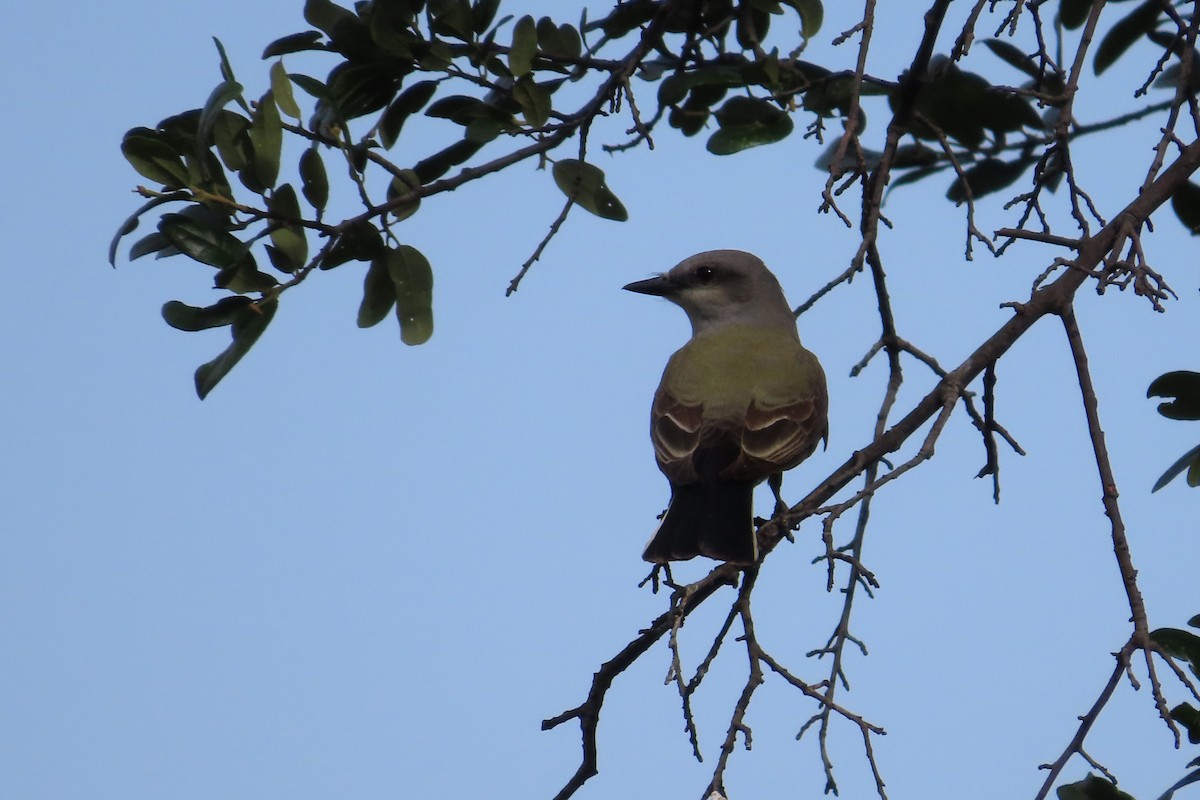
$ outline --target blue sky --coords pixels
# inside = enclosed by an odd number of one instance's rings
[[[363,332],[354,325],[364,270],[348,264],[289,292],[265,338],[203,404],[192,393],[192,371],[226,345],[225,331],[184,335],[160,320],[163,301],[212,302],[211,271],[178,259],[105,262],[110,235],[139,202],[118,145],[125,130],[201,104],[219,79],[211,36],[220,37],[251,96],[266,90],[265,42],[304,28],[300,2],[121,3],[10,8],[3,166],[6,181],[0,413],[0,796],[18,798],[551,797],[576,767],[580,742],[573,726],[543,734],[539,722],[581,702],[595,670],[666,605],[636,584],[648,571],[638,556],[668,495],[645,437],[649,400],[666,357],[688,336],[682,313],[619,288],[701,250],[732,246],[762,255],[797,303],[845,267],[858,239],[830,215],[818,216],[820,147],[800,137],[724,159],[662,129],[655,150],[596,157],[631,216],[623,225],[576,212],[512,298],[503,291],[561,207],[561,194],[532,162],[426,202],[402,231],[435,265],[435,334],[427,346],[404,347],[390,321]],[[889,731],[875,746],[892,797],[945,796],[969,786],[988,796],[1030,796],[1102,686],[1128,630],[1124,606],[1063,334],[1046,320],[1001,364],[998,416],[1030,453],[1003,458],[1001,506],[974,476],[984,457],[976,434],[956,413],[933,458],[877,497],[865,559],[883,586],[854,616],[871,656],[851,659],[846,704]],[[1153,479],[1200,435],[1200,429],[1159,418],[1144,389],[1162,371],[1193,367],[1198,281],[1192,240],[1163,212],[1148,252],[1182,298],[1160,316],[1129,293],[1081,291],[1079,305],[1135,558],[1154,626],[1180,626],[1197,611],[1195,494],[1176,484],[1151,497]],[[901,334],[952,367],[1002,322],[1055,252],[1021,244],[1006,259],[962,261],[963,220],[936,185],[898,190],[885,209],[894,226],[881,239]],[[615,684],[602,718],[601,773],[579,797],[697,796],[707,782],[742,675],[743,659],[731,646],[698,703],[704,765],[691,760],[674,689],[661,685],[670,660],[661,645]],[[788,476],[784,495],[795,500],[868,440],[885,374],[881,363],[847,377],[878,332],[869,284],[857,280],[801,318],[801,336],[826,365],[832,399],[830,446]],[[835,624],[839,597],[825,594],[817,525],[808,525],[764,567],[755,608],[763,644],[805,679],[820,680],[825,666],[805,658]],[[770,680],[753,707],[754,751],[737,753],[726,781],[735,797],[813,796],[823,785],[813,741],[792,739],[813,706]],[[1195,753],[1175,751],[1147,696],[1123,685],[1087,747],[1139,798],[1158,796]],[[1151,156],[1152,124],[1078,147],[1083,182],[1109,217],[1132,197]],[[844,797],[873,792],[856,732],[841,726],[832,741]],[[882,21],[874,72],[894,75],[910,56],[919,28],[900,18]],[[1109,75],[1078,107],[1085,120],[1130,107],[1141,73]],[[832,6],[812,57],[851,62],[853,51],[827,46],[855,13]],[[716,605],[684,628],[684,657],[699,659],[723,613]],[[922,366],[908,364],[901,410],[933,385]],[[988,231],[1014,221],[999,201],[982,203],[980,226]],[[613,118],[593,132],[593,143],[621,141],[628,120]],[[877,107],[867,132],[879,142],[886,115]],[[511,10],[543,14],[560,4],[527,2]],[[982,50],[968,68],[1000,74]]]

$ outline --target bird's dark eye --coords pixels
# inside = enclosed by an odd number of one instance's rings
[[[712,283],[716,276],[716,272],[713,268],[705,266],[697,268],[695,275],[699,284],[708,284]]]

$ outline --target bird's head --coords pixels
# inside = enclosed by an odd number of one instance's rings
[[[758,257],[746,252],[734,250],[713,250],[689,257],[667,272],[648,279],[630,283],[622,288],[633,292],[663,297],[683,308],[692,324],[694,335],[713,328],[734,324],[788,324],[794,326],[794,318],[776,278]]]

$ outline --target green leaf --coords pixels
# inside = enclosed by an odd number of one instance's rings
[[[246,262],[249,257],[249,246],[215,223],[182,214],[165,214],[159,221],[158,229],[174,247],[193,260],[222,269],[236,267]]]
[[[785,138],[792,132],[794,125],[790,116],[772,103],[763,99],[739,96],[728,99],[715,114],[720,128],[707,141],[707,150],[716,155],[728,155],[753,147],[776,142]]]
[[[317,31],[306,31],[299,33],[293,34],[279,38],[267,45],[261,57],[265,60],[270,58],[302,51],[325,50],[324,45],[318,44],[323,35]]]
[[[1195,770],[1186,775],[1170,787],[1158,800],[1171,800],[1175,791],[1186,786],[1200,781],[1200,770]],[[1189,726],[1189,740],[1193,743],[1200,743],[1200,739],[1192,738],[1193,727]],[[1190,767],[1200,766],[1200,757],[1189,762],[1187,766]]]
[[[1157,491],[1164,487],[1185,470],[1188,472],[1187,483],[1193,488],[1200,484],[1200,476],[1198,472],[1200,468],[1200,444],[1190,450],[1173,463],[1156,482],[1152,488],[1152,493]]]
[[[1189,371],[1173,371],[1160,376],[1151,383],[1147,391],[1147,398],[1158,397],[1174,397],[1174,400],[1159,404],[1158,409],[1159,413],[1168,418],[1178,420],[1200,420],[1200,373]]]
[[[218,117],[228,103],[241,96],[244,87],[235,81],[225,81],[217,86],[210,94],[201,113],[196,134],[196,145],[198,150],[206,150],[213,142],[212,131]]]
[[[801,33],[805,39],[810,39],[818,33],[823,21],[823,6],[820,0],[783,0],[789,5],[794,8],[801,17],[802,21]]]
[[[230,346],[214,359],[198,368],[195,373],[195,385],[198,396],[202,401],[251,348],[268,326],[277,309],[278,301],[274,299],[250,305],[241,310],[231,324],[232,342]]]
[[[273,192],[267,204],[267,208],[272,218],[270,237],[273,244],[286,258],[293,268],[283,270],[289,273],[304,265],[307,259],[307,238],[303,227],[295,222],[301,218],[301,212],[297,195],[291,184],[284,183]]]
[[[278,178],[282,144],[282,125],[277,105],[275,104],[272,91],[268,90],[260,100],[252,118],[248,134],[253,148],[254,160],[252,167],[254,181],[263,189],[273,188]]]
[[[473,29],[476,34],[483,34],[488,28],[494,19],[500,5],[500,0],[476,0],[472,8],[472,25]]]
[[[403,126],[409,116],[421,110],[435,94],[438,83],[432,79],[415,83],[401,92],[385,111],[381,117],[379,126],[380,138],[384,147],[390,149],[396,142]]]
[[[965,201],[970,197],[976,199],[1009,186],[1024,174],[1031,162],[1024,160],[1009,162],[994,158],[986,158],[965,170],[963,176],[956,178],[947,191],[946,197],[957,205]]]
[[[659,8],[658,0],[629,0],[625,2],[617,4],[609,15],[600,20],[588,23],[582,27],[587,31],[602,29],[607,37],[611,39],[617,39],[653,19]]]
[[[543,126],[548,122],[552,106],[551,93],[542,85],[534,82],[530,76],[526,76],[519,79],[513,89],[513,96],[521,106],[526,122],[530,127],[539,128]]]
[[[315,146],[304,151],[300,157],[299,166],[299,172],[301,179],[301,190],[305,197],[318,213],[322,213],[328,201],[329,185],[326,171],[321,156]]]
[[[1056,791],[1059,800],[1134,800],[1131,796],[1120,790],[1111,782],[1093,774],[1089,774],[1083,781],[1058,787]]]
[[[147,179],[170,189],[182,188],[187,185],[188,171],[179,153],[166,143],[157,132],[147,128],[141,127],[129,130],[122,139],[121,150],[126,159],[137,172]]]
[[[217,38],[213,37],[214,44],[218,52],[220,72],[225,82],[236,82],[235,75],[225,49],[221,41]]]
[[[433,332],[432,298],[433,276],[431,267],[424,255],[411,246],[402,245],[386,253],[387,269],[394,286],[396,301],[396,315],[399,322],[402,342],[411,346],[423,344],[430,338]]]
[[[743,86],[746,82],[740,69],[727,66],[707,66],[690,71],[669,76],[661,82],[658,92],[658,102],[662,105],[673,105],[681,102],[695,86],[713,86],[726,87]]]
[[[249,138],[250,120],[234,112],[223,109],[217,112],[212,124],[211,138],[222,161],[228,169],[239,172],[248,168],[253,161],[253,146]]]
[[[1100,75],[1141,38],[1153,31],[1162,12],[1161,0],[1146,0],[1133,11],[1114,25],[1102,39],[1096,50],[1093,65],[1095,74]]]
[[[215,304],[204,308],[194,307],[178,301],[168,301],[162,308],[162,316],[168,325],[181,331],[192,332],[230,325],[255,301],[240,295],[233,295],[222,299]]]
[[[1079,28],[1087,18],[1093,4],[1093,0],[1061,0],[1059,11],[1059,18],[1065,28],[1071,30]]]
[[[121,239],[137,229],[141,215],[153,208],[168,202],[191,199],[187,192],[177,192],[170,194],[152,198],[140,207],[122,222],[110,243],[108,254],[109,263],[114,267],[117,250]]]
[[[130,247],[129,256],[130,261],[152,253],[159,253],[162,251],[173,247],[168,239],[161,233],[156,232],[147,235],[135,243]]]
[[[380,232],[368,221],[359,221],[351,226],[341,234],[322,260],[320,266],[322,270],[330,269],[352,260],[369,261],[380,253],[384,246]]]
[[[586,210],[599,217],[616,221],[627,221],[628,213],[620,201],[607,186],[604,172],[598,167],[576,159],[562,159],[554,163],[552,174],[555,183],[565,195]]]
[[[394,58],[413,59],[413,49],[419,38],[412,32],[416,21],[414,10],[409,3],[386,2],[373,4],[370,15],[369,26],[370,35],[374,43],[385,50]]]
[[[467,0],[429,0],[427,10],[430,31],[436,35],[441,35],[459,39],[463,41],[471,41],[474,20]]]
[[[582,50],[582,43],[578,31],[569,24],[557,25],[548,17],[543,17],[538,20],[536,28],[538,49],[545,55],[552,58],[574,59],[580,57]]]
[[[464,162],[476,153],[482,147],[483,143],[464,139],[415,164],[413,170],[418,176],[422,185],[427,184],[441,177],[452,167]]]
[[[532,70],[532,62],[537,55],[538,47],[537,27],[534,18],[528,14],[519,19],[514,27],[512,42],[508,58],[509,68],[514,77],[519,78],[529,74]]]
[[[1170,710],[1170,716],[1187,730],[1189,743],[1200,744],[1200,712],[1194,707],[1187,703],[1181,703]],[[1179,788],[1180,784],[1176,784],[1175,788]]]
[[[1194,235],[1200,234],[1200,186],[1191,180],[1179,186],[1172,195],[1171,200],[1172,209],[1182,224]]]
[[[398,175],[394,176],[389,185],[388,194],[388,202],[407,194],[421,187],[420,179],[413,169],[400,170]],[[410,217],[419,209],[422,198],[418,197],[412,200],[396,207],[391,211],[396,221],[401,221]]]
[[[1195,672],[1200,673],[1200,636],[1181,629],[1169,628],[1160,628],[1150,632],[1150,638],[1166,653],[1176,659],[1187,661]]]
[[[372,259],[364,280],[363,298],[360,305],[357,317],[357,325],[361,328],[372,327],[384,319],[391,311],[396,301],[396,290],[387,266],[387,254]]]
[[[1039,79],[1041,71],[1036,61],[1010,42],[1001,39],[989,38],[982,42],[993,54],[1030,77]]]
[[[326,82],[330,99],[342,120],[354,119],[384,108],[395,96],[403,71],[382,68],[379,64],[359,64],[346,61],[332,69]]]
[[[354,14],[329,0],[306,0],[303,11],[305,21],[323,31],[332,39],[338,33],[342,27],[359,24]]]
[[[281,61],[275,61],[270,68],[270,81],[273,94],[280,111],[290,117],[299,120],[301,119],[301,110],[296,102],[292,87],[291,82]]]

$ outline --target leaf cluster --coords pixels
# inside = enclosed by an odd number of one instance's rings
[[[130,259],[181,257],[214,269],[213,286],[250,299],[256,314],[313,273],[356,261],[367,266],[359,324],[377,324],[381,307],[419,309],[419,320],[400,313],[402,341],[413,343],[428,339],[411,330],[432,331],[432,303],[404,298],[389,263],[409,263],[415,251],[411,236],[422,201],[532,157],[551,166],[552,183],[572,205],[605,219],[623,222],[630,214],[586,149],[591,123],[629,98],[632,140],[604,148],[615,153],[644,142],[663,126],[688,138],[705,133],[707,152],[724,157],[783,141],[798,131],[821,140],[832,121],[857,142],[848,150],[840,136],[816,162],[819,168],[860,177],[878,164],[881,153],[857,143],[867,132],[868,100],[894,111],[914,89],[918,92],[892,165],[891,189],[951,171],[948,200],[968,203],[1023,181],[1054,192],[1065,174],[1064,142],[1087,131],[1061,116],[1068,73],[1044,49],[1029,53],[1005,38],[982,42],[1013,80],[998,83],[961,66],[961,54],[935,55],[922,81],[886,80],[805,59],[806,43],[823,29],[822,0],[623,0],[598,20],[502,15],[502,0],[361,0],[349,8],[328,0],[304,0],[302,16],[310,28],[280,37],[265,47],[269,89],[249,97],[218,41],[219,80],[202,105],[130,130],[121,141],[122,154],[150,186],[139,189],[148,201],[121,225],[108,255],[114,263],[119,242],[151,214],[155,229],[130,245]],[[1120,19],[1103,37],[1092,68],[1100,74],[1142,39],[1156,43],[1165,53],[1157,86],[1190,85],[1191,47],[1172,32],[1161,4],[1148,0]],[[1200,231],[1200,186],[1189,184],[1172,200],[1176,214],[1192,231]],[[348,213],[331,211],[331,175],[343,175],[362,207]],[[450,124],[433,150],[421,152],[429,137],[410,135],[416,117]],[[1058,10],[1065,29],[1081,25],[1091,4],[1064,0]],[[332,60],[323,78],[286,67],[286,61]],[[648,83],[653,89],[653,113],[638,114],[635,98]],[[571,158],[553,152],[572,138],[580,144]],[[212,319],[228,319],[219,303],[207,307]],[[628,45],[621,58],[602,57],[623,41]]]

